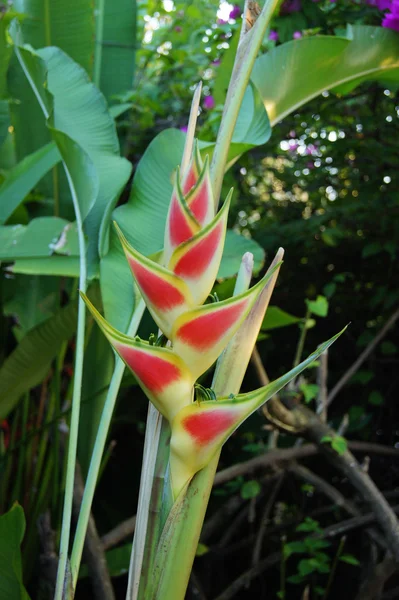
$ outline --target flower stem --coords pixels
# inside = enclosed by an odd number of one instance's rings
[[[64,503],[62,521],[59,560],[54,600],[62,600],[64,596],[64,590],[67,583],[67,566],[72,510],[74,481],[79,423],[82,383],[84,350],[85,328],[85,320],[86,308],[83,300],[79,297],[78,304],[78,317],[74,377],[72,407],[68,448]],[[86,292],[87,269],[86,258],[86,245],[81,215],[77,193],[70,172],[64,162],[64,166],[70,189],[76,217],[79,245],[79,262],[80,268],[79,287],[82,292]]]
[[[211,167],[211,175],[216,209],[218,204],[230,145],[233,135],[235,126],[246,88],[248,84],[253,66],[271,18],[280,0],[266,0],[262,10],[253,27],[242,35],[239,44],[227,95],[221,123],[216,142]]]

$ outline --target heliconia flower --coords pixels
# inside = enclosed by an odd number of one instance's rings
[[[80,294],[93,316],[113,347],[135,376],[140,386],[157,409],[167,420],[172,420],[177,412],[192,401],[194,385],[195,380],[187,366],[179,356],[170,349],[151,345],[147,342],[129,337],[113,328],[101,315],[92,304],[85,294]]]
[[[219,267],[223,251],[227,224],[228,212],[232,192],[231,190],[222,208],[213,220],[196,234],[186,241],[180,244],[174,251],[167,267],[176,275],[186,282],[196,304],[202,304],[208,296],[213,286]]]
[[[273,274],[275,269],[273,269],[256,285],[246,292],[224,301],[201,306],[181,315],[175,322],[172,330],[171,339],[175,353],[183,358],[196,379],[212,365],[244,321],[266,284]]]
[[[317,350],[301,363],[284,375],[266,386],[252,392],[241,394],[231,398],[226,397],[213,401],[193,402],[178,412],[172,423],[171,450],[170,461],[172,488],[175,499],[195,474],[209,463],[216,453],[243,421],[293,379],[299,375],[309,364],[315,360],[342,334],[344,330],[319,346]]]
[[[139,253],[129,244],[117,225],[115,224],[116,229],[133,275],[140,290],[146,302],[147,307],[161,330],[166,336],[170,337],[172,326],[178,316],[195,306],[190,290],[184,280],[169,270]]]
[[[244,419],[300,372],[339,336],[334,337],[309,358],[272,384],[254,392],[216,401],[201,401],[194,398],[194,383],[218,358],[250,313],[280,263],[270,269],[260,282],[245,292],[223,301],[204,304],[211,291],[220,266],[226,232],[228,212],[232,190],[218,213],[214,216],[214,202],[209,173],[209,160],[202,162],[198,148],[195,146],[189,165],[181,175],[178,168],[167,219],[162,264],[141,254],[130,245],[116,224],[117,231],[134,279],[156,324],[169,340],[166,348],[120,333],[108,323],[82,293],[82,298],[113,347],[135,376],[139,384],[150,400],[171,425],[171,456],[170,461],[173,493],[176,497],[195,473],[206,465],[215,453]]]

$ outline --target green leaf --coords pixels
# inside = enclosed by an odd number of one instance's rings
[[[89,270],[91,274],[95,273],[98,256],[107,251],[110,214],[131,172],[131,164],[119,156],[119,145],[114,121],[108,111],[105,99],[89,79],[86,72],[70,58],[57,48],[44,48],[35,53],[30,49],[20,46],[18,29],[15,25],[11,31],[19,59],[29,76],[37,97],[40,98],[47,115],[52,114],[48,123],[53,137],[56,142],[68,172],[69,184],[74,187],[82,217],[85,221],[84,228],[89,240],[88,255]]]
[[[21,21],[21,28],[24,40],[34,48],[39,48],[45,46],[56,46],[70,56],[72,60],[79,63],[90,75],[92,71],[95,42],[95,36],[92,0],[58,0],[49,4],[42,0],[14,0],[13,9],[17,12],[21,13],[25,16]]]
[[[319,523],[313,519],[309,517],[306,517],[303,523],[302,523],[296,527],[296,531],[301,532],[301,531],[306,532],[316,532],[321,531],[319,525]]]
[[[340,93],[347,93],[362,82],[368,80],[397,81],[399,77],[399,39],[397,33],[386,28],[365,26],[356,26],[349,29],[350,38],[321,35],[301,38],[278,46],[256,60],[251,78],[261,95],[272,126],[300,107],[326,90],[339,89]],[[306,78],[302,77],[304,72],[308,74]]]
[[[347,443],[346,439],[341,436],[337,435],[333,436],[325,436],[324,435],[320,442],[326,443],[330,443],[332,448],[335,452],[340,455],[344,454],[347,450]]]
[[[227,230],[223,255],[217,277],[219,279],[232,277],[236,275],[240,266],[243,254],[250,251],[254,257],[254,273],[259,272],[264,263],[265,253],[263,249],[258,243],[251,239],[246,238],[237,233],[232,230]]]
[[[234,63],[239,40],[240,34],[238,30],[229,41],[229,47],[223,54],[220,65],[216,69],[216,75],[213,90],[213,94],[216,104],[220,105],[224,105],[226,95]]]
[[[45,275],[57,275],[67,277],[79,278],[79,258],[72,256],[60,256],[54,255],[50,257],[29,258],[23,259],[17,259],[14,263],[8,270],[9,270],[15,273]]]
[[[302,319],[294,316],[284,311],[276,306],[269,306],[266,313],[262,323],[261,329],[266,331],[277,328],[283,327],[300,322]]]
[[[22,563],[21,551],[20,547],[24,536],[25,528],[25,521],[23,508],[16,503],[9,511],[0,517],[0,597],[5,599],[20,600],[30,600],[23,584]]]
[[[8,297],[4,302],[4,314],[9,316],[12,315],[17,322],[18,326],[13,327],[13,332],[19,341],[30,329],[52,316],[59,306],[59,297],[60,283],[58,278],[54,278],[34,276],[19,276],[14,278],[8,278],[4,281],[5,293]]]
[[[368,244],[363,248],[362,253],[362,258],[366,258],[370,256],[373,256],[383,251],[383,248],[381,244],[377,242],[369,244]]]
[[[132,547],[130,542],[119,547],[108,550],[105,554],[108,570],[111,577],[116,577],[124,575],[128,572]],[[79,580],[89,576],[87,565],[82,565],[79,572]]]
[[[114,96],[132,89],[135,67],[136,39],[136,0],[105,0],[101,2],[97,0],[96,21],[96,45],[94,65],[94,80],[108,100],[112,100]]]
[[[381,406],[384,402],[384,398],[380,391],[374,390],[369,394],[368,400],[369,404],[376,406]]]
[[[397,346],[392,342],[390,341],[384,341],[383,343],[382,341],[380,348],[383,355],[391,356],[396,354],[398,350]]]
[[[0,226],[0,260],[5,261],[12,261],[18,258],[29,258],[48,257],[55,253],[58,244],[62,242],[63,235],[66,229],[72,225],[65,220],[57,217],[39,217],[31,221],[28,226],[16,225],[4,226]]]
[[[326,297],[318,295],[316,300],[312,301],[307,299],[306,302],[309,311],[317,316],[322,317],[326,317],[328,313],[328,301]]]
[[[8,100],[0,100],[0,148],[3,144],[4,149],[4,142],[8,135],[8,129],[10,125],[9,104]],[[2,159],[0,167],[4,167],[4,162]]]
[[[286,559],[290,556],[295,553],[297,553],[301,554],[307,552],[307,548],[305,543],[301,541],[295,541],[284,544],[283,550],[284,556]]]
[[[7,22],[3,14],[0,20],[0,99],[4,99],[7,95],[7,73],[10,59],[12,51],[11,47],[7,44],[6,35]],[[1,137],[0,142],[1,144]]]
[[[6,222],[8,218],[24,199],[29,192],[33,189],[46,173],[60,161],[61,157],[54,141],[26,157],[11,170],[0,187],[0,225]]]
[[[316,384],[303,384],[299,386],[304,396],[305,403],[308,403],[315,398],[316,398],[319,391],[319,386]]]
[[[255,86],[251,83],[247,88],[245,92],[237,120],[233,135],[229,158],[232,159],[231,152],[232,150],[237,156],[252,147],[265,144],[269,139],[271,135],[271,129],[268,115],[264,108],[261,95]],[[233,149],[235,144],[241,144],[247,146],[245,149],[241,147],[236,154]]]
[[[314,560],[316,559],[302,559],[298,564],[298,570],[299,574],[303,577],[312,573],[318,569],[317,561]]]
[[[241,497],[246,500],[254,498],[260,494],[261,488],[260,484],[255,480],[251,480],[244,483],[240,491]]]
[[[374,374],[372,371],[364,370],[359,370],[358,372],[354,374],[350,380],[350,384],[359,383],[362,385],[366,385],[374,378]]]
[[[196,554],[197,557],[202,556],[209,552],[209,547],[206,545],[202,543],[198,543]]]
[[[360,565],[360,562],[352,555],[348,554],[344,554],[339,557],[339,560],[346,563],[351,565],[358,566]]]
[[[52,361],[59,351],[63,343],[71,338],[75,334],[77,318],[77,305],[73,303],[60,310],[52,317],[29,331],[16,348],[7,358],[0,369],[0,419],[4,419],[14,407],[22,395],[31,388],[39,384],[47,374]]]
[[[84,368],[82,386],[82,395],[79,425],[78,448],[78,458],[85,478],[86,478],[97,433],[115,362],[113,349],[98,326],[91,327],[90,337],[85,351]]]

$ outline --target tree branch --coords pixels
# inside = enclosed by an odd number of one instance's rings
[[[399,317],[399,307],[391,316],[380,331],[365,349],[332,389],[327,399],[327,406],[329,406],[336,396],[356,372],[378,344],[383,338]]]

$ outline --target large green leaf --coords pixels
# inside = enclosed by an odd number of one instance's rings
[[[251,79],[258,89],[262,98],[272,126],[307,102],[321,94],[324,90],[335,89],[341,92],[348,92],[360,83],[367,80],[399,81],[399,37],[397,33],[385,28],[365,26],[356,26],[348,30],[348,37],[320,36],[306,37],[280,45],[256,60]]]
[[[95,42],[94,36],[95,32],[95,24],[92,0],[14,0],[13,7],[15,11],[24,15],[21,24],[24,40],[34,48],[40,48],[46,46],[57,46],[83,67],[90,75],[92,71]]]
[[[107,99],[111,100],[115,96],[132,88],[135,68],[136,38],[136,0],[107,0],[101,1],[97,0],[96,34],[96,45],[94,71],[94,79]],[[103,14],[99,13],[103,9]]]
[[[49,257],[54,253],[58,251],[62,253],[65,246],[68,250],[68,233],[74,231],[69,222],[63,219],[56,217],[40,217],[31,221],[28,226],[16,225],[4,226],[0,227],[0,260],[5,261],[12,261],[17,258],[28,258]],[[72,241],[70,245],[76,252],[74,243]]]
[[[3,306],[4,314],[8,316],[12,316],[17,324],[13,328],[14,334],[18,341],[30,330],[53,315],[59,308],[60,283],[59,278],[53,277],[27,276],[23,275],[16,277],[9,277],[4,281],[3,288],[4,303]]]
[[[6,139],[8,133],[8,129],[10,125],[9,104],[8,100],[0,100],[0,147]],[[0,168],[2,165],[0,163]]]
[[[61,348],[62,344],[73,336],[76,330],[77,316],[77,304],[73,303],[59,311],[52,317],[29,331],[16,348],[8,357],[0,369],[0,419],[5,418],[14,407],[22,395],[31,388],[39,384],[46,375],[54,358]]]
[[[25,197],[51,168],[57,164],[61,159],[59,152],[54,142],[41,148],[32,154],[26,157],[11,170],[7,175],[6,179],[0,187],[0,224],[5,223],[8,218],[24,199]]]
[[[47,0],[15,0],[12,7],[16,12],[24,15],[21,24],[24,40],[34,48],[46,46],[58,46],[91,75],[95,43],[94,32],[93,0],[58,0],[54,2]],[[12,61],[9,77],[9,87],[11,95],[17,101],[10,103],[11,119],[13,125],[17,157],[19,161],[51,141],[51,137],[30,85],[17,61]],[[55,213],[69,219],[73,218],[74,213],[70,197],[69,187],[63,169],[57,166],[45,177],[37,189],[48,198],[54,198],[55,203],[60,205],[60,211]]]
[[[7,72],[12,51],[6,40],[6,32],[7,22],[4,13],[0,15],[0,99],[7,97]]]
[[[254,272],[256,273],[262,268],[265,257],[265,253],[262,247],[258,243],[251,239],[246,238],[232,230],[228,230],[227,232],[222,259],[217,277],[220,278],[229,278],[235,276],[238,272],[243,254],[250,251],[254,257]]]
[[[0,517],[0,598],[14,600],[30,600],[23,584],[22,564],[21,551],[20,547],[25,533],[25,519],[22,507],[16,503],[9,511]]]
[[[115,362],[113,349],[99,327],[95,326],[91,328],[89,340],[85,351],[83,379],[82,384],[82,399],[79,424],[78,449],[78,458],[85,478],[86,478],[97,433],[102,413],[114,367]]]
[[[91,83],[85,71],[58,48],[44,48],[36,52],[16,42],[18,55],[24,70],[28,73],[34,88],[51,117],[49,123],[53,137],[57,144],[74,186],[82,216],[85,220],[85,230],[89,241],[88,260],[92,275],[95,272],[98,254],[107,251],[109,216],[121,190],[129,177],[131,169],[130,163],[119,156],[119,145],[114,122],[108,111],[105,99],[95,86]],[[14,27],[13,36],[15,42],[18,34]]]

